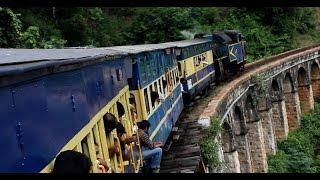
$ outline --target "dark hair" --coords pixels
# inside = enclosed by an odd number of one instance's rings
[[[117,124],[118,123],[116,118],[113,114],[109,113],[106,113],[103,117],[104,124],[106,133],[109,133],[116,128]]]
[[[117,129],[117,133],[121,135],[125,133],[126,133],[124,126],[120,123],[118,123],[116,129]]]
[[[125,114],[125,110],[123,105],[119,102],[115,103],[117,104],[117,107],[119,118],[123,116]]]
[[[146,120],[142,120],[142,121],[137,123],[139,129],[143,129],[148,128],[148,130],[151,125],[150,122]]]
[[[153,91],[152,90],[150,94],[151,96],[151,100],[153,107],[154,105],[156,100],[159,99],[159,95],[158,92]]]
[[[85,155],[79,152],[71,150],[66,150],[68,151],[61,152],[56,158],[54,166],[52,173],[59,174],[64,174],[68,173],[77,174],[84,174],[89,173],[91,168],[92,164],[89,158]]]

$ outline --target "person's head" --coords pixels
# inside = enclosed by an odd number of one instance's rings
[[[129,103],[133,105],[135,104],[135,98],[133,94],[130,94]]]
[[[117,104],[117,108],[119,117],[120,118],[125,114],[125,110],[123,105],[119,102],[115,103]]]
[[[149,132],[148,131],[151,125],[147,120],[142,120],[142,121],[137,123],[139,129],[141,129],[145,131],[145,132]]]
[[[107,113],[103,116],[103,120],[105,128],[106,133],[108,134],[113,130],[116,128],[117,124],[118,123],[116,118],[113,114],[109,113]]]
[[[117,134],[120,140],[123,141],[126,139],[126,132],[124,126],[120,123],[118,123],[116,128],[117,130]]]
[[[52,173],[59,174],[64,174],[68,173],[77,174],[82,174],[89,173],[91,168],[92,164],[89,158],[85,155],[79,152],[71,150],[66,150],[68,151],[61,152],[56,158],[54,166]]]

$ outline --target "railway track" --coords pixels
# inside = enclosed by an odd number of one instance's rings
[[[199,144],[198,144],[203,135],[203,130],[204,130],[200,124],[198,124],[198,118],[202,111],[207,105],[211,99],[215,96],[217,91],[220,90],[220,86],[212,88],[195,98],[193,104],[185,108],[181,114],[179,120],[177,121],[175,130],[170,133],[171,139],[166,145],[170,146],[169,150],[164,152],[161,164],[161,173],[193,173],[203,171],[199,168],[202,164],[201,152]]]
[[[169,139],[166,145],[167,150],[164,151],[162,160],[161,165],[161,173],[189,173],[204,172],[204,166],[202,162],[201,153],[199,142],[203,135],[203,130],[204,130],[200,124],[198,124],[198,118],[202,112],[207,106],[211,99],[215,97],[219,93],[220,96],[220,90],[225,88],[230,83],[246,75],[250,75],[252,74],[259,73],[259,69],[263,66],[275,63],[279,60],[292,55],[314,48],[319,45],[313,45],[313,46],[297,49],[285,52],[280,54],[266,59],[262,59],[255,62],[247,65],[244,71],[230,79],[229,79],[224,82],[219,84],[219,86],[211,86],[208,91],[198,96],[191,106],[185,108],[181,114],[179,119],[176,124],[176,128],[171,132]]]

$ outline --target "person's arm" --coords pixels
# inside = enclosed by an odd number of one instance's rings
[[[124,144],[128,144],[128,145],[133,142],[136,142],[136,136],[130,136],[132,137],[127,137],[124,142],[126,143]]]
[[[109,153],[109,156],[114,156],[114,154],[119,155],[120,153],[119,147],[118,143],[115,142],[113,147],[112,147],[108,149]]]
[[[156,148],[155,147],[154,143],[150,140],[148,135],[146,133],[142,132],[140,132],[139,135],[142,142],[148,147],[152,149]]]

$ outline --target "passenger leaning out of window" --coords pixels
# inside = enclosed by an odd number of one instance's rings
[[[139,121],[138,126],[139,130],[138,131],[139,136],[141,145],[142,147],[142,153],[143,159],[145,163],[144,166],[146,171],[155,173],[159,173],[160,169],[160,165],[162,156],[162,151],[161,147],[164,145],[160,142],[152,142],[149,137],[149,133],[148,132],[151,125],[147,120],[144,120],[140,122]]]
[[[52,173],[57,174],[85,174],[89,173],[92,167],[92,163],[88,157],[84,154],[73,150],[69,150],[61,152],[57,157],[56,156],[54,167]]]

